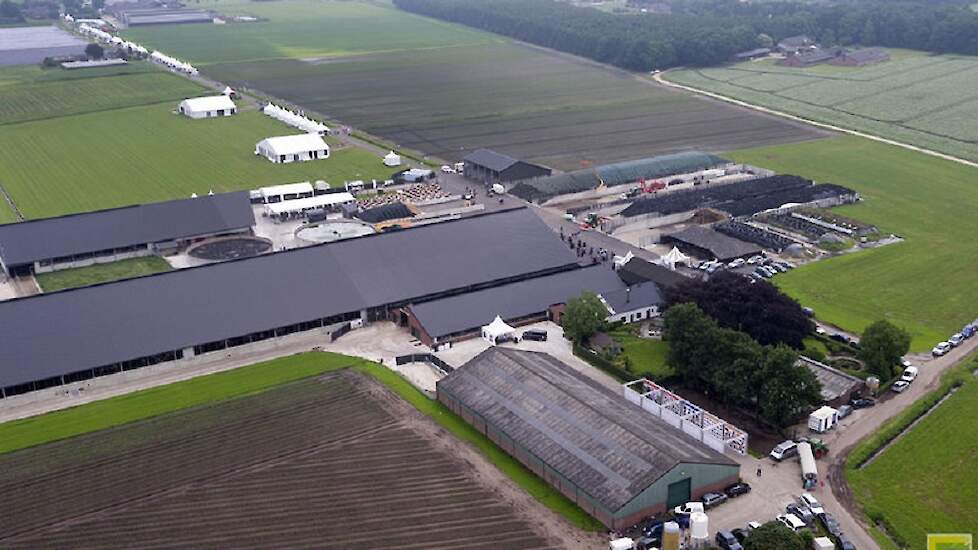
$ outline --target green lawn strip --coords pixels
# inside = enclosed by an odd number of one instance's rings
[[[362,359],[331,353],[316,352],[299,354],[162,386],[25,419],[0,424],[0,453],[10,452],[146,419],[184,409],[254,394],[280,385],[344,368],[351,368],[373,377],[455,436],[473,446],[493,464],[537,500],[579,528],[599,532],[603,526],[572,502],[440,403],[430,399],[397,374],[382,366]]]
[[[351,180],[387,179],[395,170],[383,165],[380,157],[363,149],[353,147],[334,152],[328,159],[284,164],[276,164],[254,154],[255,143],[266,137],[301,133],[253,110],[228,117],[194,120],[173,113],[176,101],[158,104],[7,125],[0,134],[0,182],[26,217],[39,218],[127,205],[168,200],[216,192],[254,189],[262,186],[324,179],[335,186]]]
[[[896,233],[906,241],[822,260],[774,277],[776,284],[800,302],[815,309],[819,318],[856,334],[881,317],[907,329],[913,336],[912,351],[925,351],[978,316],[978,286],[973,284],[978,271],[978,241],[965,237],[971,230],[973,214],[978,208],[978,169],[858,137],[842,137],[795,144],[729,152],[729,158],[774,170],[850,187],[861,193],[865,201],[833,210],[841,214],[878,226],[884,234]]]
[[[973,355],[957,367],[944,374],[939,387],[919,400],[855,448],[846,459],[846,476],[858,501],[869,518],[884,525],[888,536],[877,529],[873,537],[886,542],[885,547],[896,547],[893,541],[914,548],[924,548],[926,532],[968,532],[978,525],[978,472],[973,467],[975,444],[978,439],[978,424],[971,421],[974,410],[978,409],[978,381],[973,374],[978,365]],[[937,403],[955,386],[957,390],[909,432],[865,467],[859,468],[872,454],[890,442]]]
[[[661,380],[675,374],[673,369],[667,363],[669,348],[668,343],[662,340],[640,338],[626,328],[621,328],[610,333],[622,346],[622,352],[629,359],[631,366],[631,372],[635,373],[637,377],[641,375],[647,376],[654,380]]]
[[[101,264],[40,274],[35,277],[44,292],[53,292],[59,290],[142,276],[172,270],[171,266],[162,258],[155,256],[136,258]]]

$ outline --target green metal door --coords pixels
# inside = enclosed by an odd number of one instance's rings
[[[691,496],[691,478],[687,478],[670,484],[667,489],[667,508],[671,509],[672,508],[684,504],[690,500]]]

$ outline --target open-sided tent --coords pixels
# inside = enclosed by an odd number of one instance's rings
[[[514,338],[516,333],[515,329],[506,323],[497,315],[493,321],[488,325],[482,327],[482,337],[489,342],[494,345],[502,341]]]
[[[677,264],[681,264],[688,265],[690,260],[688,256],[682,253],[675,245],[670,252],[660,258],[660,264],[669,268],[675,270]]]
[[[401,165],[401,157],[392,151],[386,155],[383,160],[384,165],[390,167],[395,167]]]

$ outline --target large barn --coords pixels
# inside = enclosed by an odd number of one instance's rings
[[[190,118],[195,119],[230,116],[236,114],[236,107],[232,100],[227,96],[223,95],[219,95],[184,99],[177,107],[180,113]]]
[[[327,159],[330,154],[329,147],[319,134],[300,134],[295,135],[271,137],[264,139],[256,144],[255,154],[263,156],[273,163],[287,163],[323,159]]]
[[[437,383],[437,399],[610,529],[620,529],[679,504],[699,498],[706,492],[720,490],[739,479],[739,463],[695,440],[616,393],[547,354],[493,346]]]
[[[463,173],[466,178],[476,180],[488,185],[522,180],[551,175],[551,169],[542,166],[519,160],[503,154],[487,149],[478,149],[463,158]]]
[[[189,242],[212,236],[249,233],[255,221],[248,193],[243,191],[141,205],[0,225],[0,265],[7,274],[39,273],[161,253],[180,248]]]

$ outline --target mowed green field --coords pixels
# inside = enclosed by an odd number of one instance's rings
[[[878,319],[887,319],[911,331],[913,351],[924,351],[951,335],[978,315],[978,241],[972,236],[978,203],[978,169],[854,136],[834,139],[732,152],[729,158],[786,173],[844,185],[860,192],[865,200],[859,204],[839,208],[837,212],[878,226],[884,232],[904,236],[904,242],[821,261],[775,277],[776,284],[805,305],[813,308],[820,319],[857,333]]]
[[[377,156],[362,149],[346,149],[333,152],[329,159],[299,163],[275,164],[253,154],[256,142],[268,136],[296,134],[300,132],[255,111],[244,111],[232,117],[194,120],[173,113],[176,102],[159,104],[0,126],[0,182],[26,217],[34,218],[134,204],[188,197],[192,194],[251,189],[267,185],[322,179],[335,184],[357,179],[386,178],[393,172]]]
[[[931,533],[972,533],[978,538],[978,449],[978,423],[973,421],[974,412],[978,409],[978,381],[970,374],[964,378],[970,379],[928,416],[865,468],[849,470],[847,477],[857,496],[871,516],[881,514],[886,518],[888,530],[902,539],[914,550],[926,548],[926,534]]]
[[[37,282],[44,292],[49,292],[136,277],[168,271],[173,268],[162,258],[155,256],[148,256],[89,266],[46,273],[42,273],[35,276]]]
[[[260,2],[241,0],[220,0],[195,3],[192,7],[212,9],[225,15],[249,15],[259,18],[260,22],[217,25],[206,24],[151,26],[130,29],[122,33],[126,38],[200,65],[207,64],[287,58],[309,58],[371,52],[421,49],[486,43],[500,39],[489,34],[399,11],[390,6],[367,2],[324,0],[281,0],[273,2]]]
[[[204,94],[206,89],[192,81],[162,71],[147,63],[136,62],[129,66],[105,70],[95,69],[92,74],[83,70],[74,72],[57,69],[42,69],[32,66],[28,67],[18,66],[0,68],[0,125],[5,124],[101,111],[125,107],[153,104],[169,100],[173,101]]]
[[[668,80],[814,120],[917,145],[971,160],[978,160],[978,98],[974,92],[978,85],[978,57],[928,54],[895,49],[892,61],[859,68],[834,66],[825,64],[807,68],[780,67],[771,60],[740,63],[729,67],[669,71],[665,76]]]

